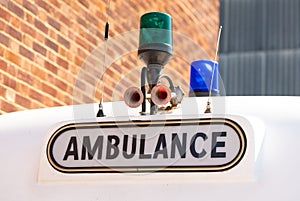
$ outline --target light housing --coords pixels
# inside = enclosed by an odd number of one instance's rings
[[[219,82],[219,66],[217,62],[209,60],[199,60],[191,63],[190,84],[190,96],[208,96],[209,94],[210,89],[210,85],[212,85],[211,94],[213,96],[220,95]],[[211,83],[211,79],[213,79],[212,84]],[[214,68],[214,73],[213,71]]]
[[[172,17],[166,13],[158,12],[151,12],[143,15],[140,20],[140,32],[138,54],[139,58],[148,66],[152,64],[163,66],[172,58],[173,52],[173,48],[172,25]]]

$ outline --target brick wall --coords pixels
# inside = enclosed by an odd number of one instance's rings
[[[105,47],[103,35],[107,15],[106,0],[0,0],[0,114],[29,109],[84,103],[98,102],[101,96],[101,84],[99,80],[103,73],[104,51]],[[107,48],[106,66],[108,65],[104,74],[105,86],[104,101],[121,100],[125,88],[132,85],[138,86],[140,69],[144,65],[137,57],[139,19],[142,14],[153,11],[168,12],[173,18],[174,44],[175,52],[173,60],[163,69],[173,77],[177,85],[182,85],[187,94],[188,92],[189,62],[194,59],[213,59],[219,22],[219,0],[177,0],[171,1],[137,0],[119,1],[111,0],[109,21],[110,25],[110,36]]]

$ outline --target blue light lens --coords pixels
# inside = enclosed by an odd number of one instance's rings
[[[190,94],[194,93],[195,94],[199,93],[204,96],[209,94],[209,88],[210,88],[213,71],[214,68],[214,72],[212,86],[212,95],[218,95],[220,94],[219,85],[219,66],[217,62],[209,60],[200,60],[192,62],[191,66],[190,83]]]

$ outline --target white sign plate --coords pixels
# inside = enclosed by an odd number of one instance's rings
[[[56,131],[51,137],[47,146],[47,158],[52,167],[58,171],[66,173],[87,173],[122,172],[151,172],[155,171],[166,172],[202,172],[225,171],[235,167],[242,159],[246,151],[247,141],[244,131],[241,126],[234,121],[226,118],[209,118],[205,119],[195,119],[151,121],[109,122],[81,123],[64,125]]]

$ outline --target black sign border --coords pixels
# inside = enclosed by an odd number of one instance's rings
[[[244,131],[241,126],[231,119],[225,118],[198,118],[196,119],[185,119],[163,120],[145,121],[141,120],[133,121],[123,121],[97,122],[93,122],[75,123],[67,124],[63,126],[56,130],[49,140],[47,145],[46,152],[48,161],[53,168],[58,171],[64,173],[132,173],[155,172],[221,172],[226,171],[231,169],[240,163],[246,152],[247,146],[247,139]],[[225,125],[231,127],[238,135],[241,146],[237,155],[234,159],[227,163],[222,165],[210,166],[167,166],[169,167],[161,166],[142,166],[130,167],[126,166],[108,167],[65,167],[61,165],[54,159],[53,152],[53,148],[55,141],[60,135],[69,130],[73,130],[87,128],[106,128],[125,127],[129,127],[133,125],[138,126],[148,126],[152,124],[157,125],[169,126],[190,125],[195,125],[197,122],[199,126],[200,125],[204,125],[217,124]]]

